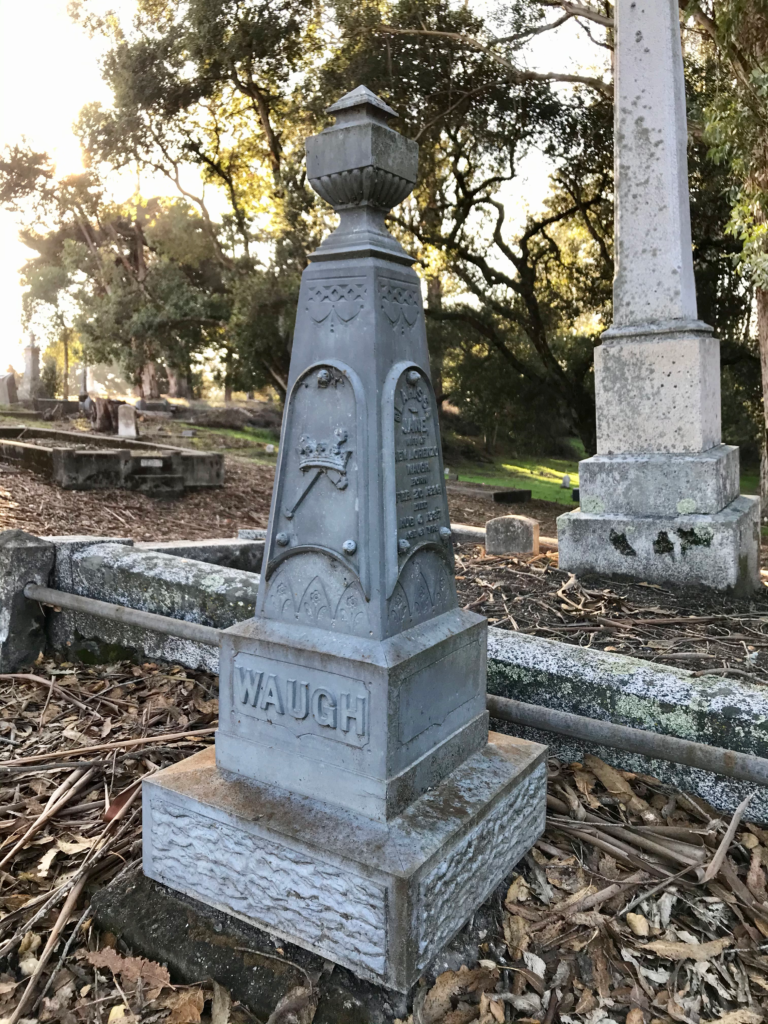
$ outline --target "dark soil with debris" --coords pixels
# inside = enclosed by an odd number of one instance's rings
[[[427,973],[413,993],[413,1013],[404,1024],[460,1024],[517,1021],[571,1024],[661,1024],[670,1020],[694,1024],[761,1024],[768,1009],[768,832],[740,819],[745,807],[726,819],[700,799],[681,793],[651,777],[619,771],[589,755],[580,764],[549,763],[547,832]],[[118,1021],[220,1024],[261,1020],[214,979],[180,979],[95,924],[90,902],[94,892],[139,864],[141,852],[141,779],[212,742],[218,711],[216,678],[176,666],[122,663],[86,668],[42,659],[31,674],[0,677],[0,1020],[61,1024],[114,1024]],[[312,1023],[326,981],[323,975],[298,988],[290,971],[283,990],[275,990],[271,1024]]]

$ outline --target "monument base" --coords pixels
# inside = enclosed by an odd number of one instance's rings
[[[760,534],[760,503],[758,498],[742,495],[713,515],[641,516],[588,512],[579,510],[561,515],[557,519],[560,568],[579,574],[588,574],[669,584],[700,586],[747,596],[760,586],[759,546]]]
[[[545,828],[546,747],[494,733],[489,743],[391,821],[384,823],[274,787],[250,784],[217,769],[212,746],[144,782],[144,873],[153,879],[352,970],[359,977],[406,993],[419,975],[527,851]]]

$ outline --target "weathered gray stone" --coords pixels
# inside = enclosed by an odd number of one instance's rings
[[[232,538],[220,538],[207,540],[193,541],[182,540],[162,542],[158,541],[136,542],[135,549],[155,552],[256,573],[260,572],[263,558],[264,540]]]
[[[469,545],[480,545],[484,546],[486,541],[486,532],[485,528],[479,527],[475,527],[465,524],[459,524],[451,523],[451,527],[452,537],[454,544]]]
[[[718,513],[710,515],[691,514],[674,517],[659,517],[573,512],[558,517],[559,562],[561,567],[574,571],[624,579],[639,578],[648,582],[701,586],[746,596],[760,585],[759,564],[760,502],[756,497],[740,496]]]
[[[256,528],[242,528],[238,530],[237,538],[244,540],[265,540],[268,532],[266,529]]]
[[[534,840],[543,823],[544,748],[488,743],[484,694],[486,622],[458,607],[436,401],[432,388],[419,280],[409,257],[384,227],[384,212],[408,195],[415,183],[418,146],[388,128],[389,107],[362,86],[330,108],[338,122],[307,142],[308,180],[340,213],[340,225],[320,247],[302,277],[274,493],[255,619],[227,630],[222,638],[216,764],[194,759],[155,775],[146,787],[145,868],[147,874],[349,967],[359,975],[404,991]]]
[[[509,515],[493,518],[486,523],[486,552],[490,555],[499,555],[520,553],[527,554],[537,554],[539,547],[539,524],[537,520],[524,516]]]
[[[132,871],[94,892],[90,906],[99,929],[116,934],[132,952],[168,966],[173,984],[189,984],[212,978],[227,989],[233,1000],[246,1004],[258,1020],[267,1021],[280,999],[297,986],[306,985],[306,975],[319,979],[320,998],[312,1024],[388,1024],[408,1016],[407,999],[402,994],[356,977],[353,973],[339,966],[329,972],[326,959],[280,939],[281,955],[276,960],[274,936],[243,921]],[[475,942],[474,959],[483,955]],[[480,925],[491,923],[484,917]]]
[[[18,397],[14,373],[0,375],[0,405],[9,405],[18,403]]]
[[[645,516],[673,516],[693,514],[709,514],[721,511],[739,495],[739,450],[734,446],[721,444],[703,452],[670,455],[650,454],[620,455],[597,455],[580,463],[580,511],[586,513],[609,513]]]
[[[117,413],[118,421],[118,436],[128,438],[138,438],[137,416],[135,407],[129,404],[123,404],[118,407]]]
[[[595,351],[595,390],[597,425],[597,447],[600,454],[659,452],[701,452],[721,443],[720,363],[719,341],[710,334],[692,332],[658,336],[648,331],[643,337],[604,341]]]
[[[694,583],[720,590],[747,590],[758,585],[759,507],[749,499],[737,499],[738,477],[734,456],[705,457],[711,449],[723,454],[721,439],[719,344],[710,327],[698,320],[693,264],[687,173],[687,139],[685,93],[678,7],[673,0],[656,0],[640,5],[631,0],[616,0],[615,158],[616,261],[613,324],[594,353],[598,461],[580,464],[580,510],[557,519],[561,567],[575,573],[596,572],[679,584]],[[698,513],[698,523],[678,523],[677,515]],[[655,456],[622,461],[606,456]]]
[[[19,394],[21,398],[29,400],[38,397],[40,390],[40,349],[35,343],[34,335],[30,330],[29,337],[29,343],[24,350],[25,367]]]
[[[546,776],[543,747],[494,735],[486,746],[387,824],[290,794],[286,790],[233,780],[216,768],[210,748],[158,774],[144,784],[144,871],[148,876],[347,967],[359,976],[405,992],[543,831]]]
[[[699,677],[686,669],[491,627],[488,637],[488,692],[533,704],[768,758],[768,692],[764,686],[744,680],[711,675]],[[626,770],[654,775],[668,784],[702,796],[721,812],[732,812],[748,792],[756,793],[749,811],[754,820],[768,821],[768,787],[759,787],[689,767],[526,728],[515,726],[514,732],[550,746],[552,755],[571,763],[589,751]],[[493,727],[505,731],[510,728],[494,720]]]
[[[32,663],[45,648],[45,616],[40,604],[24,598],[23,589],[29,583],[47,586],[54,562],[54,547],[50,542],[19,530],[9,530],[0,533],[0,672],[10,672]]]
[[[487,741],[484,685],[486,622],[473,614],[458,609],[382,642],[256,618],[226,631],[222,639],[220,670],[220,723],[217,738],[217,765],[249,780],[284,786],[291,791],[341,806],[382,821],[399,814],[407,804],[436,783]]]
[[[259,582],[257,574],[136,548],[116,543],[79,546],[71,555],[72,592],[96,599],[220,628],[225,628],[253,614]],[[209,645],[161,635],[151,630],[107,621],[98,617],[77,612],[73,614],[75,654],[82,641],[93,640],[129,651],[144,651],[148,656],[215,671],[218,665],[218,650]]]

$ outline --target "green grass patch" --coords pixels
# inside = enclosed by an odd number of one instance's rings
[[[492,464],[481,464],[465,460],[453,462],[449,467],[458,473],[460,481],[484,484],[501,489],[518,488],[531,490],[533,499],[549,501],[572,507],[571,489],[578,486],[578,461],[573,459],[538,457],[503,457]],[[565,475],[570,475],[570,486],[567,490],[560,486]]]

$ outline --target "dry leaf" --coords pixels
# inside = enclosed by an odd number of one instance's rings
[[[229,1024],[230,1020],[230,1014],[232,1002],[231,997],[227,989],[220,985],[214,980],[213,983],[213,994],[211,1014],[211,1024]]]
[[[168,999],[163,1001],[166,1006],[171,1006],[171,1012],[166,1021],[170,1024],[199,1024],[204,1006],[205,999],[201,988],[193,988],[178,992],[172,993]]]
[[[479,993],[494,989],[499,977],[498,971],[481,968],[470,970],[464,964],[457,972],[447,971],[437,976],[434,985],[427,995],[421,1008],[422,1024],[438,1024],[451,1009],[453,1000],[460,996],[472,993]]]
[[[634,1007],[628,1012],[625,1024],[644,1024],[644,1015],[642,1010],[638,1007]]]
[[[647,937],[650,933],[650,926],[648,920],[641,914],[627,913],[626,917],[626,921],[632,932],[639,937]]]
[[[167,968],[157,963],[141,957],[124,957],[112,948],[106,948],[100,951],[88,953],[86,959],[94,966],[107,968],[114,974],[119,974],[124,984],[128,985],[135,984],[141,979],[142,988],[145,999],[150,1001],[156,998],[164,987],[170,987],[170,978]]]
[[[521,875],[514,879],[509,888],[506,895],[505,901],[507,905],[525,901],[530,897],[530,890],[524,877]]]
[[[299,986],[292,989],[281,998],[269,1018],[266,1024],[312,1024],[319,999],[319,990],[315,987]]]
[[[510,957],[513,961],[522,959],[523,954],[530,943],[530,939],[525,921],[520,916],[508,914],[504,918],[504,936],[508,949]]]
[[[626,805],[631,812],[638,814],[648,821],[659,819],[647,802],[636,795],[624,777],[616,770],[594,755],[589,754],[584,757],[584,762],[609,793]]]
[[[652,951],[658,955],[673,960],[682,960],[689,959],[699,962],[711,959],[719,955],[734,942],[732,937],[724,937],[710,942],[698,944],[692,944],[681,942],[671,942],[664,940],[658,940],[650,942],[638,948],[640,952]]]
[[[726,1013],[715,1021],[703,1020],[699,1024],[762,1024],[764,1018],[763,1014],[751,1009],[741,1008]]]

